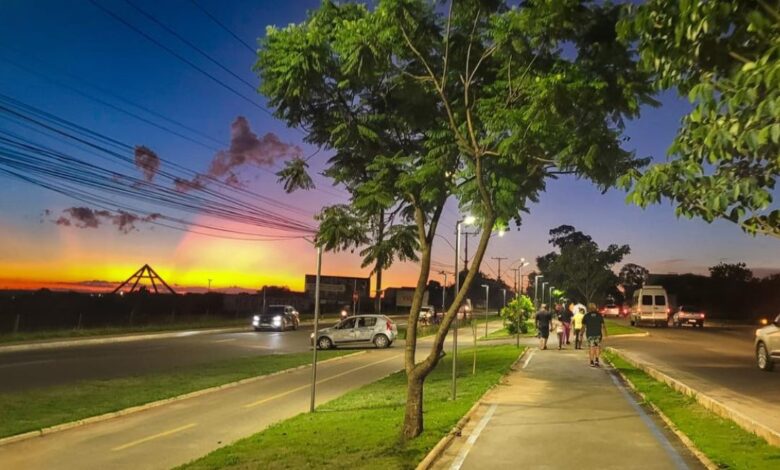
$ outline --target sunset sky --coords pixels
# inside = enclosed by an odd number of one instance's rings
[[[286,195],[272,174],[295,148],[307,155],[315,150],[302,142],[302,135],[237,97],[87,1],[48,1],[4,0],[0,17],[0,87],[4,95],[128,144],[147,146],[163,159],[199,172],[217,171],[214,160],[218,150],[230,148],[232,124],[246,122],[249,129],[239,129],[243,138],[256,134],[257,145],[273,145],[280,155],[271,163],[260,161],[230,169],[250,190],[297,208],[283,211],[290,219],[315,225],[311,217],[324,205],[346,201],[346,194],[321,176],[314,177],[318,190]],[[140,221],[128,228],[105,216],[89,223],[68,210],[86,204],[0,173],[0,288],[88,287],[92,281],[121,282],[146,262],[171,284],[189,288],[206,286],[210,278],[215,289],[237,286],[253,290],[270,283],[302,290],[305,273],[315,272],[315,252],[306,241],[236,241],[173,230]],[[508,257],[502,268],[523,257],[530,260],[549,251],[547,231],[561,224],[570,224],[591,235],[600,245],[629,243],[633,253],[624,261],[638,263],[657,273],[704,272],[719,261],[744,262],[760,276],[780,269],[780,242],[776,239],[744,235],[733,223],[678,220],[668,203],[645,210],[625,204],[625,194],[615,190],[603,195],[587,182],[566,177],[550,183],[539,204],[534,205],[522,228],[492,241],[487,257]],[[132,1],[256,87],[258,79],[251,69],[256,57],[188,0]],[[200,4],[251,46],[268,26],[300,22],[319,1],[232,1],[198,0]],[[688,103],[671,93],[665,93],[662,108],[645,110],[640,119],[628,125],[629,147],[640,155],[662,160]],[[234,77],[224,72],[121,0],[95,1],[263,106],[265,100]],[[162,124],[161,115],[198,132],[180,131],[203,142],[206,136],[222,144],[206,148],[85,98],[84,93]],[[86,151],[44,138],[0,112],[0,129],[47,144],[89,161],[98,161]],[[368,276],[356,254],[326,254],[323,263],[323,274]],[[414,284],[415,266],[397,264],[385,275],[385,287]],[[441,234],[452,243],[457,207],[452,202],[445,212]],[[438,237],[433,260],[450,266],[454,256],[450,246]],[[176,214],[194,223],[226,225],[205,215]],[[320,171],[328,152],[321,152],[312,160],[314,169]],[[263,140],[270,132],[279,138],[284,147]],[[157,117],[129,106],[129,102],[154,111]],[[495,276],[496,264],[490,259],[485,272]],[[146,205],[148,212],[174,212]],[[255,232],[273,236],[273,230],[259,230]],[[92,86],[110,90],[110,96]]]

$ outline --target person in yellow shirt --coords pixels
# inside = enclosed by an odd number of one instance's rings
[[[575,311],[572,319],[572,323],[574,331],[575,341],[575,349],[582,349],[582,336],[583,320],[585,313],[584,308],[580,308],[576,305],[572,306]]]

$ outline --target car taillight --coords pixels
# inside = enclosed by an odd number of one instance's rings
[[[666,309],[666,313],[668,314],[671,313],[671,310],[668,306]]]
[[[386,324],[387,330],[391,330],[392,332],[392,323],[389,321],[387,321]]]

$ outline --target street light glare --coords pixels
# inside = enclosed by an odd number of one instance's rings
[[[500,229],[502,230],[499,230],[498,235],[499,237],[503,237],[505,233],[506,233],[504,229]]]
[[[465,225],[471,225],[475,223],[476,219],[473,215],[466,215],[463,221]]]

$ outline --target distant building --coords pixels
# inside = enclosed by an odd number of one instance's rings
[[[320,281],[320,298],[323,305],[351,305],[353,301],[353,295],[357,292],[357,301],[365,308],[370,308],[370,278],[349,277],[339,276],[328,276],[322,275]],[[315,295],[316,275],[310,274],[305,275],[305,293],[312,301]]]
[[[409,307],[411,307],[415,289],[414,287],[391,287],[384,290],[384,295],[382,304],[383,310],[388,311],[396,312],[404,310],[408,311]],[[429,295],[428,290],[425,290],[422,305],[428,305]]]

